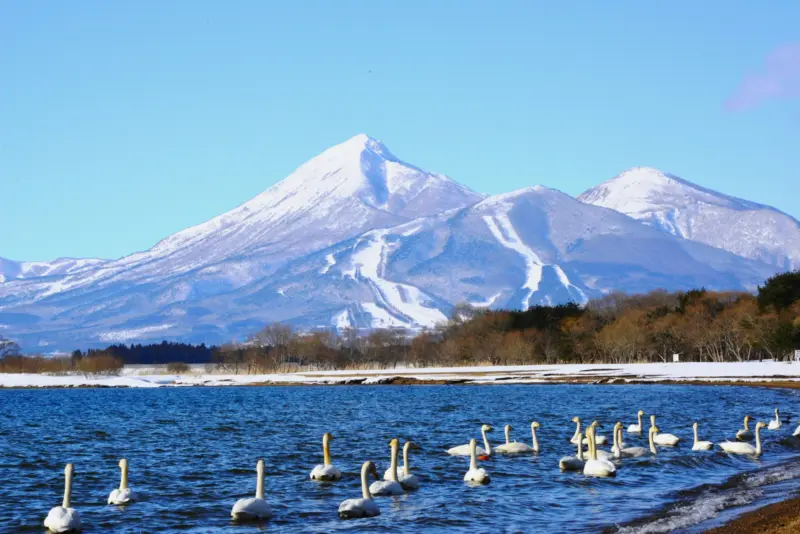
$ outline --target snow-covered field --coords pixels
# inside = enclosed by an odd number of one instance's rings
[[[434,368],[401,368],[386,370],[305,372],[278,374],[207,374],[202,366],[194,366],[192,372],[185,375],[157,374],[158,369],[139,366],[125,369],[119,377],[89,378],[81,375],[57,376],[30,374],[0,374],[0,387],[66,387],[89,386],[124,387],[208,386],[262,384],[378,384],[388,382],[395,378],[409,378],[422,381],[455,382],[478,384],[507,383],[558,383],[607,381],[611,379],[636,383],[671,381],[736,382],[800,381],[800,363],[767,361],[736,363],[694,363],[599,365],[554,365]]]

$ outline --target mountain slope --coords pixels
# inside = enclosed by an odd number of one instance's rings
[[[25,346],[70,347],[121,341],[174,339],[215,342],[241,338],[272,321],[286,321],[302,328],[335,327],[430,327],[447,319],[454,304],[464,302],[496,308],[522,308],[540,303],[581,302],[615,289],[636,292],[660,288],[675,290],[702,286],[720,289],[751,289],[774,271],[772,267],[653,229],[615,211],[585,204],[557,191],[539,186],[488,198],[473,205],[414,220],[390,228],[374,229],[291,261],[244,284],[219,289],[220,273],[234,272],[242,260],[235,258],[156,282],[63,291],[45,298],[0,309],[0,322],[11,323]]]
[[[581,194],[577,199],[589,204],[610,208],[675,235],[723,249],[738,255],[770,264],[784,270],[800,268],[800,223],[792,217],[773,208],[722,194],[650,168],[640,167],[631,169],[604,183]]]
[[[10,280],[19,279],[27,279],[46,276],[73,274],[83,270],[94,268],[106,262],[108,260],[96,259],[88,259],[60,258],[56,260],[47,262],[18,262],[11,260],[0,258],[0,283]]]

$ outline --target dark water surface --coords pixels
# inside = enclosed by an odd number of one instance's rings
[[[73,506],[81,512],[85,532],[299,532],[379,532],[452,530],[478,532],[569,532],[698,530],[697,524],[727,510],[800,486],[800,441],[790,437],[797,422],[799,391],[756,388],[670,386],[507,385],[503,386],[247,387],[131,389],[0,390],[0,532],[43,532],[42,522],[49,509],[62,501],[64,464],[74,462]],[[659,456],[622,460],[616,479],[589,479],[578,473],[560,473],[558,459],[576,451],[568,441],[575,429],[569,418],[597,419],[606,426],[600,434],[610,436],[613,422],[634,423],[637,409],[657,414],[659,427],[684,439],[678,448],[661,447]],[[412,456],[412,470],[423,480],[420,490],[401,497],[376,498],[383,514],[374,519],[339,521],[336,511],[341,500],[360,496],[359,468],[364,460],[375,460],[381,473],[387,466],[391,438],[412,439],[425,449]],[[470,460],[446,455],[445,449],[478,437],[481,422],[494,425],[493,444],[503,442],[503,424],[513,424],[513,438],[530,443],[530,421],[540,421],[541,454],[496,458],[481,463],[493,477],[489,486],[473,488],[461,481]],[[759,459],[691,450],[691,421],[700,422],[701,438],[715,442],[734,437],[745,413],[767,422],[776,406],[792,421],[779,431],[763,431],[765,454]],[[266,496],[273,507],[274,519],[260,525],[235,525],[230,520],[230,509],[237,499],[255,494],[255,462],[262,457],[267,465]],[[308,480],[309,471],[321,461],[321,436],[326,430],[334,433],[333,462],[345,474],[340,482],[324,485]],[[104,504],[110,491],[119,485],[119,458],[129,459],[131,484],[141,501],[122,509]],[[628,446],[646,445],[646,438],[625,435]]]

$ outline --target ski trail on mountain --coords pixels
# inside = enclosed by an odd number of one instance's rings
[[[522,309],[527,309],[530,305],[530,299],[538,289],[542,278],[542,273],[544,265],[538,255],[524,243],[517,233],[507,215],[503,213],[492,216],[484,214],[483,218],[493,235],[501,245],[517,252],[524,258],[526,269],[526,281],[522,287],[528,289],[528,293],[522,302]]]
[[[431,327],[448,320],[439,309],[426,307],[423,303],[433,301],[431,297],[415,286],[391,281],[383,278],[389,247],[384,240],[387,230],[378,230],[367,234],[354,245],[352,257],[353,269],[342,274],[364,281],[370,289],[375,299],[374,306],[387,312],[392,317],[387,317],[373,308],[370,313],[376,319],[382,323],[392,323],[373,326],[396,326],[411,327],[416,326]],[[365,309],[369,309],[368,303],[361,303]]]

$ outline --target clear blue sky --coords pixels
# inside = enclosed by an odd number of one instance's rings
[[[219,214],[251,198],[324,149],[361,132],[383,140],[398,157],[487,193],[504,192],[539,183],[576,194],[634,165],[655,166],[711,188],[775,206],[800,217],[800,64],[800,2],[792,0],[765,2],[698,1],[656,2],[626,1],[599,2],[335,1],[279,2],[157,1],[118,2],[76,0],[72,2],[0,2],[0,256],[20,260],[44,260],[62,256],[114,258],[149,247],[165,236]]]

